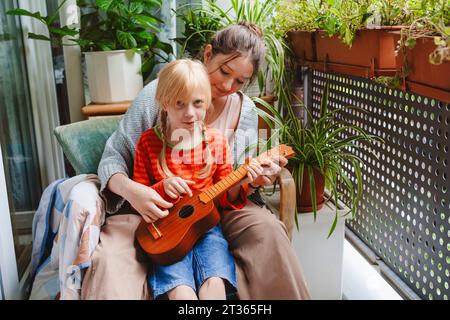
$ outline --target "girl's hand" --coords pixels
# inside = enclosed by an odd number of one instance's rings
[[[164,180],[163,184],[165,193],[170,197],[174,199],[176,199],[180,196],[184,194],[187,194],[190,198],[193,195],[189,185],[194,184],[195,184],[195,182],[190,180],[186,180],[179,177],[171,177],[164,179]]]
[[[124,194],[124,197],[137,212],[141,215],[145,222],[150,223],[154,222],[159,219],[167,216],[169,212],[167,209],[171,208],[173,204],[164,200],[153,188],[144,185],[127,178],[126,186],[126,194]]]

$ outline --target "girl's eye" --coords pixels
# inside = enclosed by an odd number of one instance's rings
[[[197,101],[195,101],[194,104],[195,107],[200,107],[198,108],[203,107],[203,103],[204,105],[203,101],[199,100]]]
[[[176,103],[177,107],[183,107],[184,105],[185,104],[181,101],[177,101]]]

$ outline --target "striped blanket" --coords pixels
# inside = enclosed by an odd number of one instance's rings
[[[98,177],[92,174],[82,174],[68,179],[61,179],[54,182],[45,189],[41,198],[40,203],[33,220],[32,233],[33,243],[30,274],[32,286],[29,299],[54,299],[58,297],[65,300],[80,300],[81,283],[83,271],[91,264],[91,256],[99,240],[100,228],[104,224],[105,214],[104,203],[98,192],[100,183]]]

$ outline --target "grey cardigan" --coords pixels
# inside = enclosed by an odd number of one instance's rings
[[[106,202],[106,211],[111,214],[117,212],[126,200],[105,188],[111,176],[116,173],[122,172],[131,178],[133,174],[134,158],[136,144],[139,138],[144,131],[155,126],[158,118],[159,108],[155,101],[155,96],[157,84],[157,80],[154,80],[143,88],[126,113],[120,122],[116,130],[107,141],[105,147],[98,169],[98,175],[101,182],[100,192]],[[255,110],[256,107],[249,97],[239,92],[243,102],[240,117],[236,131],[233,137],[229,142],[233,157],[233,161],[235,165],[243,163],[248,156],[255,154],[258,136],[257,132],[258,124],[258,116]]]

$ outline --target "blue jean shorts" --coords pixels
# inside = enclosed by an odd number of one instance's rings
[[[236,273],[234,260],[229,250],[228,244],[219,225],[208,231],[202,238],[200,238],[191,251],[181,260],[171,265],[162,266],[154,264],[151,272],[148,278],[149,285],[152,291],[153,299],[156,299],[165,293],[178,286],[183,285],[189,286],[197,293],[201,286],[209,277],[219,277],[225,280],[226,287],[229,293],[235,292],[237,287]]]

